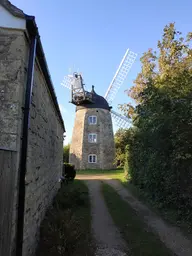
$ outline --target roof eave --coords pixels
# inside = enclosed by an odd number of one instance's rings
[[[11,3],[10,1],[6,0],[0,0],[0,4],[12,14],[17,17],[21,18],[25,18],[25,15],[23,11],[12,4]]]
[[[35,17],[33,16],[25,15],[26,23],[26,27],[29,34],[31,36],[37,35],[38,37],[37,42],[37,46],[36,53],[42,70],[46,81],[53,101],[63,127],[65,133],[65,130],[66,132],[64,122],[60,111],[59,106],[56,95],[51,78],[48,68],[48,67],[44,52],[40,38],[40,37],[37,25],[35,21]]]
[[[55,92],[51,78],[43,49],[37,25],[35,21],[35,17],[33,16],[27,15],[21,10],[15,6],[11,4],[12,3],[7,0],[0,0],[0,4],[6,9],[13,15],[17,17],[22,18],[26,20],[26,28],[28,33],[30,37],[37,35],[38,39],[37,38],[37,43],[36,54],[38,58],[40,64],[46,81],[53,101],[64,131],[65,133],[65,127],[63,119],[60,111],[59,106]]]
[[[39,31],[38,33],[38,28],[35,21],[35,17],[26,15],[27,27],[27,28],[29,35],[31,31],[31,36],[33,36],[35,32],[38,37],[37,42],[37,46],[36,53],[42,70],[46,81],[51,95],[53,101],[63,127],[65,133],[65,127],[63,119],[60,111],[59,106],[56,95],[53,85],[51,77],[49,71],[43,48],[40,38]]]

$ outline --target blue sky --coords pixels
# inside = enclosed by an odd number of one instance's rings
[[[124,90],[131,87],[135,78],[141,67],[139,59],[148,48],[155,48],[158,40],[161,38],[163,29],[165,25],[171,22],[176,22],[176,27],[185,34],[192,30],[192,17],[191,13],[192,7],[192,0],[186,0],[128,0],[57,0],[53,1],[43,0],[10,0],[13,4],[20,8],[26,13],[30,15],[34,15],[40,32],[42,42],[51,75],[66,127],[66,136],[65,144],[69,142],[71,138],[73,125],[75,116],[75,106],[69,103],[70,97],[70,92],[65,88],[60,85],[64,76],[68,74],[70,68],[74,71],[78,70],[82,72],[84,80],[88,89],[94,84],[97,93],[104,96],[110,82],[127,48],[129,48],[138,54],[137,59],[130,72],[125,82],[119,91],[114,101],[113,106],[114,110],[118,110],[117,105],[131,101],[125,94]],[[116,130],[116,125],[113,130]]]

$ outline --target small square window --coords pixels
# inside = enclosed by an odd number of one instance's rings
[[[88,162],[91,163],[97,163],[97,155],[93,154],[90,154],[88,157]]]
[[[88,136],[88,142],[93,143],[97,143],[97,134],[93,133],[89,133]]]
[[[89,116],[88,118],[88,122],[90,125],[94,125],[97,124],[97,116]]]

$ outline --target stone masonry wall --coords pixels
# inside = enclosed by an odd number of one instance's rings
[[[24,247],[23,256],[29,256],[34,255],[35,249],[37,243],[39,227],[47,208],[50,204],[59,187],[58,181],[62,171],[63,145],[63,128],[57,113],[40,67],[36,58],[34,74],[34,85],[32,95],[32,101],[30,113],[30,121],[27,162],[26,187],[25,222],[24,227]],[[26,35],[24,31],[4,29],[0,29],[0,120],[0,148],[15,151],[17,155],[14,165],[16,174],[13,189],[14,203],[12,237],[12,242],[14,242],[15,235],[16,213],[17,206],[16,201],[18,188],[16,183],[20,156],[21,134],[23,115],[22,107],[24,106],[24,95],[26,83],[28,62],[29,44]],[[15,246],[11,245],[12,249]]]
[[[63,129],[48,90],[42,72],[36,61],[34,75],[34,83],[32,95],[32,101],[30,113],[30,123],[29,134],[28,155],[26,181],[26,195],[25,218],[24,243],[24,255],[28,256],[33,254],[35,247],[34,240],[35,236],[38,240],[38,230],[41,222],[44,217],[47,207],[52,201],[60,186],[58,182],[62,172],[63,152]]]
[[[25,36],[23,31],[15,30],[11,30],[0,28],[0,110],[0,148],[17,151],[19,149],[20,143],[18,136],[20,132],[22,108],[23,94],[23,86],[25,82],[26,78],[26,71],[28,51],[26,44]]]
[[[9,177],[10,181],[13,185],[12,189],[13,205],[10,210],[13,209],[12,216],[12,241],[10,245],[10,251],[14,251],[14,244],[16,228],[16,219],[17,197],[17,178],[20,155],[21,138],[20,137],[22,125],[22,111],[25,85],[26,83],[26,69],[28,61],[28,44],[26,40],[24,32],[17,30],[0,28],[0,150],[14,151],[16,155],[15,162],[11,164],[14,168],[14,173],[12,173],[12,177]],[[3,170],[8,173],[9,173],[9,170]]]
[[[113,164],[115,156],[115,150],[113,130],[111,116],[110,111],[106,110],[98,108],[99,109],[85,109],[77,110],[76,114],[71,146],[70,153],[70,162],[75,165],[77,169],[110,169],[115,168]],[[97,143],[92,143],[88,142],[88,133],[97,133]],[[89,125],[88,120],[88,116],[92,115],[97,116],[97,125]],[[88,163],[88,154],[97,154],[97,163]]]
[[[74,164],[77,169],[80,169],[80,165],[82,160],[82,150],[83,138],[84,130],[85,112],[87,112],[83,109],[84,110],[78,111],[76,113],[75,120],[73,130],[71,144],[70,149],[69,162],[73,164]]]

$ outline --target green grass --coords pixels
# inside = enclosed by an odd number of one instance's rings
[[[126,183],[127,181],[124,174],[124,170],[122,169],[117,169],[113,170],[81,170],[77,171],[77,175],[92,175],[107,176],[109,178],[119,180],[123,183]]]
[[[77,170],[77,174],[107,174],[111,175],[109,174],[120,173],[124,173],[123,169],[118,169],[108,170],[94,169],[91,169],[87,170]]]
[[[191,222],[187,221],[185,218],[183,219],[180,218],[178,213],[176,209],[170,209],[163,207],[161,206],[163,205],[151,199],[149,194],[146,191],[139,188],[130,182],[130,180],[126,180],[123,170],[121,171],[117,170],[115,174],[110,174],[109,176],[113,179],[119,180],[124,187],[129,190],[129,192],[139,200],[145,204],[145,205],[163,219],[172,225],[179,227],[185,235],[189,237],[189,239],[192,239],[192,233]]]
[[[81,174],[92,175],[94,174],[99,175],[103,175],[101,174],[105,175],[118,174],[122,174],[124,173],[123,169],[118,169],[108,170],[94,169],[90,169],[88,170],[77,170],[77,174]]]
[[[124,201],[121,198],[112,187],[108,185],[103,183],[102,186],[102,191],[108,207],[109,211],[110,212],[115,224],[118,226],[121,233],[124,239],[127,243],[130,250],[130,255],[137,256],[145,256],[143,255],[150,256],[167,256],[173,254],[165,246],[160,240],[157,235],[154,234],[143,221],[139,217],[135,211]]]
[[[62,185],[62,187],[56,196],[51,207],[47,211],[44,221],[42,223],[40,231],[40,240],[36,256],[40,256],[44,255],[49,256],[57,256],[62,255],[75,256],[84,255],[89,256],[93,255],[94,249],[92,245],[91,234],[91,218],[90,205],[88,191],[87,187],[83,181],[75,180],[74,182],[67,185]]]
[[[176,226],[181,229],[184,234],[190,238],[188,239],[192,239],[192,233],[191,222],[187,221],[186,218],[182,219],[180,218],[178,213],[176,209],[167,208],[162,206],[163,205],[151,199],[149,194],[145,191],[139,188],[133,184],[128,181],[123,181],[120,179],[119,179],[124,187],[129,190],[130,193],[137,198],[142,202],[150,209],[159,216],[163,219],[168,223],[172,225]]]
[[[124,187],[129,190],[130,193],[137,198],[142,202],[150,209],[166,221],[171,224],[180,228],[185,235],[189,237],[189,239],[192,239],[192,232],[191,223],[185,219],[180,219],[176,209],[168,209],[159,204],[150,198],[150,196],[143,190],[139,188],[130,182],[130,180],[126,180],[123,169],[117,169],[115,170],[104,171],[102,170],[86,170],[80,171],[76,174],[99,175],[103,175],[107,176],[112,179],[119,180]]]

